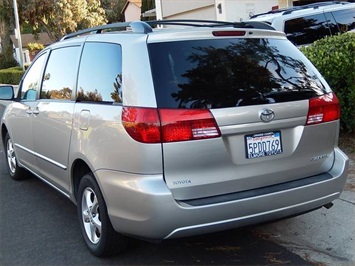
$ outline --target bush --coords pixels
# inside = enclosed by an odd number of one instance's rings
[[[4,83],[5,84],[12,84],[16,85],[19,84],[24,73],[24,72],[21,67],[11,67],[13,68],[4,69],[0,69],[0,84]]]
[[[307,47],[302,47],[301,50],[312,62],[317,68],[327,81],[340,100],[342,113],[341,122],[341,130],[344,132],[355,132],[355,33],[348,33],[340,35],[329,37],[319,40]]]
[[[28,43],[27,48],[28,46],[28,50],[31,51],[29,52],[42,50],[44,49],[44,45],[40,43]]]

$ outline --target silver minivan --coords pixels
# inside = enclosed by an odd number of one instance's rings
[[[339,197],[347,178],[348,158],[338,147],[338,139],[340,112],[339,101],[317,70],[283,34],[262,23],[235,23],[203,21],[160,21],[156,22],[133,22],[128,30],[116,31],[122,24],[107,25],[71,34],[41,52],[24,75],[20,85],[18,97],[14,97],[10,86],[0,89],[0,98],[14,100],[6,109],[2,119],[1,130],[9,173],[14,180],[24,179],[32,173],[73,201],[77,206],[83,237],[90,251],[97,257],[126,250],[129,237],[154,240],[189,236],[249,225],[296,215],[326,206]],[[153,23],[169,24],[167,28],[152,28]],[[170,24],[183,26],[178,28]]]

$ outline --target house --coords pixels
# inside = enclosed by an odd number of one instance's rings
[[[30,64],[35,55],[35,53],[29,51],[28,48],[28,44],[31,43],[40,43],[46,46],[50,45],[53,41],[52,41],[47,33],[39,33],[38,35],[28,34],[21,34],[22,48],[24,61],[23,61],[25,65]],[[21,62],[19,53],[18,41],[14,34],[10,36],[10,37],[13,44],[14,54],[15,59],[20,63]]]
[[[248,20],[252,15],[267,12],[276,9],[302,5],[318,2],[323,2],[328,0],[188,0],[155,0],[156,8],[156,17],[158,20],[163,19],[192,19],[211,20],[232,21],[236,21],[236,22]],[[344,0],[350,2],[355,0]]]
[[[229,21],[243,21],[248,19],[255,14],[269,11],[274,9],[293,6],[293,0],[202,0],[192,0],[188,1],[184,0],[156,0],[156,13],[157,19],[197,19]]]
[[[142,0],[127,0],[121,12],[124,16],[126,22],[132,21],[141,20],[141,14]]]

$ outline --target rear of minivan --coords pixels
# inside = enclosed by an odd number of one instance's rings
[[[122,115],[122,124],[129,136],[141,147],[143,157],[151,146],[161,146],[162,173],[144,175],[138,171],[120,182],[109,181],[103,185],[112,225],[117,231],[136,236],[155,239],[181,237],[247,225],[299,214],[321,207],[339,197],[346,180],[349,158],[337,147],[340,113],[339,101],[316,69],[295,46],[290,43],[282,33],[267,30],[218,28],[214,29],[197,29],[172,33],[168,30],[149,33],[147,37],[147,46],[154,87],[157,107],[138,106],[123,102]],[[119,195],[128,195],[133,200],[123,206]],[[116,195],[110,195],[109,191],[116,191]]]

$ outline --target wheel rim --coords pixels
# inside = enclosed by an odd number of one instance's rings
[[[15,173],[17,165],[15,152],[14,149],[13,144],[11,139],[8,139],[7,146],[7,160],[10,171],[13,175]]]
[[[84,224],[85,231],[88,238],[93,244],[97,244],[100,240],[101,236],[101,222],[99,212],[99,205],[96,194],[95,193],[92,189],[88,187],[84,191],[81,204],[82,214],[83,226]]]

